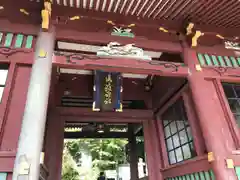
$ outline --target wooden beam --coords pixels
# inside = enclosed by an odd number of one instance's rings
[[[145,74],[149,75],[150,74],[163,76],[170,77],[188,77],[188,68],[181,63],[177,63],[158,61],[145,61],[133,59],[114,58],[114,59],[109,58],[103,59],[99,59],[88,57],[84,57],[81,55],[77,56],[83,60],[72,60],[69,62],[68,58],[63,56],[55,56],[53,60],[53,65],[62,68],[78,69],[95,70],[103,70],[107,71],[138,74]],[[34,53],[24,53],[19,52],[10,56],[12,62],[24,64],[32,64],[33,62]],[[4,60],[6,59],[4,55],[0,55],[4,58],[2,62],[9,62],[9,60]]]
[[[188,84],[185,84],[178,90],[179,91],[172,95],[172,96],[168,101],[159,108],[156,110],[156,114],[160,116],[172,105],[181,97],[182,97],[182,93],[188,88]]]
[[[129,136],[129,134],[128,133],[112,132],[105,133],[89,132],[65,132],[64,134],[64,138],[67,139],[85,138],[128,138]]]
[[[132,38],[113,36],[110,35],[110,32],[83,32],[75,30],[65,29],[61,27],[56,27],[56,39],[59,40],[63,40],[70,41],[78,43],[93,44],[108,44],[109,42],[116,41],[122,44],[129,44],[133,43],[138,47],[148,50],[159,51],[159,52],[163,51],[168,52],[178,52],[178,53],[182,52],[182,49],[180,43],[176,42],[175,43],[170,41],[165,40],[159,41],[161,40],[150,40],[149,41],[147,37],[144,37],[136,36],[136,38]],[[2,24],[0,31],[7,32],[20,33],[24,34],[37,35],[40,29],[39,25],[27,24],[13,23],[8,20],[4,19],[0,19],[0,24]]]
[[[210,164],[207,160],[207,156],[201,156],[188,160],[184,161],[184,162],[173,165],[170,166],[166,168],[161,170],[163,174],[164,178],[165,179],[170,178],[174,178],[178,176],[182,176],[183,175],[196,173],[205,171],[209,171],[211,169],[211,165]]]
[[[5,18],[13,23],[29,24],[33,24],[39,27],[40,29],[41,17],[41,12],[43,4],[43,3],[32,2],[27,0],[22,0],[21,3],[17,3],[11,0],[4,2],[4,10],[2,14],[1,12],[1,18]]]
[[[148,50],[152,50],[162,52],[160,51],[171,52],[182,52],[182,48],[180,43],[175,42],[166,41],[148,40],[147,37],[142,37],[136,36],[135,38],[121,37],[117,36],[113,36],[108,32],[82,32],[74,30],[66,29],[57,27],[56,30],[56,35],[57,39],[62,40],[68,40],[70,39],[75,42],[84,42],[88,44],[107,44],[114,41],[118,42],[122,44],[129,44],[133,43],[138,47]]]
[[[53,8],[53,12],[52,17],[65,17],[65,20],[67,17],[80,16],[80,20],[88,19],[88,21],[94,20],[99,21],[105,22],[107,26],[107,21],[110,20],[114,22],[116,24],[123,25],[133,24],[133,22],[136,26],[145,27],[151,27],[158,28],[159,26],[159,20],[155,20],[150,18],[139,18],[135,16],[129,14],[128,16],[123,16],[120,14],[112,12],[107,12],[97,11],[93,9],[88,9],[72,7],[70,8],[66,6],[60,6],[54,3]],[[176,23],[170,22],[171,21],[162,20],[160,24],[167,24],[169,28],[170,27],[173,28],[177,28],[177,26],[182,24],[180,22]],[[66,22],[70,23],[72,22],[68,21]]]
[[[183,77],[187,77],[188,73],[188,69],[181,63],[164,62],[160,61],[146,61],[133,59],[119,58],[110,59],[110,58],[101,59],[81,56],[81,54],[78,58],[76,54],[76,57],[73,58],[75,59],[80,59],[78,60],[70,60],[70,63],[67,57],[61,56],[55,56],[55,59],[53,63],[54,64],[60,67],[76,69],[86,69],[95,70],[100,69],[102,70],[116,72],[114,71],[125,73],[147,74],[151,74],[165,76]]]
[[[77,117],[78,119],[87,118],[89,119],[91,117],[104,118],[102,119],[106,118],[106,122],[108,117],[109,118],[122,119],[123,122],[125,118],[130,119],[142,119],[146,120],[153,117],[153,112],[150,110],[124,110],[124,111],[120,113],[114,112],[93,112],[92,109],[84,108],[58,107],[55,109],[55,113],[59,116]],[[94,121],[93,119],[92,121]]]
[[[115,24],[122,24],[126,25],[131,24],[135,24],[137,28],[138,27],[142,29],[150,28],[154,28],[158,29],[161,26],[171,31],[171,30],[175,31],[179,31],[182,29],[183,23],[184,22],[178,21],[174,21],[154,19],[150,18],[142,17],[140,18],[136,16],[128,14],[127,16],[123,16],[119,13],[107,12],[96,11],[93,9],[89,9],[70,7],[55,4],[54,6],[53,4],[53,13],[52,17],[55,18],[58,16],[65,17],[66,20],[69,17],[77,16],[81,16],[79,21],[71,21],[73,22],[67,21],[67,23],[65,24],[72,26],[75,22],[75,28],[79,22],[80,21],[88,20],[89,22],[94,21],[96,25],[97,24],[99,23],[97,22],[106,23],[107,26],[107,21],[109,20],[114,21]],[[200,25],[196,24],[197,28],[203,32],[216,32],[219,34],[226,34],[233,35],[237,36],[239,33],[239,28],[221,28],[211,25]]]
[[[63,118],[65,122],[73,122],[77,123],[82,122],[91,122],[108,123],[134,123],[138,124],[143,122],[148,120],[146,119],[137,118],[123,117],[125,118],[117,117],[100,117],[96,115],[92,116],[85,116],[81,117],[73,116],[58,116],[59,118]]]
[[[0,26],[0,31],[3,32],[10,32],[23,34],[32,35],[37,35],[39,31],[40,27],[41,26],[37,26],[33,24],[24,24],[24,25],[20,23],[15,23],[11,22],[7,19],[0,19],[0,24],[2,24],[1,28]]]
[[[107,24],[107,20],[111,20],[118,24],[125,24],[123,25],[135,24],[137,29],[141,29],[142,32],[148,32],[149,34],[149,29],[155,30],[156,33],[159,27],[161,26],[171,31],[180,31],[183,25],[181,21],[175,21],[163,20],[148,18],[139,17],[131,15],[126,16],[122,16],[120,13],[104,12],[80,8],[69,7],[61,5],[53,4],[52,19],[54,21],[56,21],[56,17],[62,17],[66,20],[68,20],[65,24],[65,20],[62,27],[67,27],[70,29],[82,28],[83,27],[81,23],[82,22],[87,25],[92,24],[91,26],[92,28],[88,31],[97,32],[99,29],[99,25],[108,29],[112,27]],[[13,22],[23,22],[27,23],[31,22],[39,26],[41,20],[40,13],[42,4],[40,3],[32,2],[27,0],[23,1],[19,4],[17,4],[13,1],[8,1],[3,16],[1,13],[1,17],[9,19]],[[211,25],[200,25],[196,24],[198,29],[203,32],[207,33],[211,32],[220,34],[224,36],[238,36],[240,28],[229,28],[215,27]],[[21,8],[25,8],[29,13],[29,15],[25,15],[18,10]],[[70,17],[79,16],[80,20],[75,20],[73,17],[73,21],[70,21]]]

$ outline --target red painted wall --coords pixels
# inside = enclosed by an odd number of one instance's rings
[[[25,66],[15,65],[14,69],[14,73],[10,73],[7,80],[10,86],[9,93],[5,94],[9,97],[4,97],[4,99],[7,99],[7,108],[5,108],[5,111],[0,111],[1,112],[0,116],[3,117],[3,123],[2,125],[4,130],[1,132],[0,143],[0,172],[12,172],[13,166],[16,150],[17,152],[17,145],[20,132],[21,125],[25,104],[28,86],[31,71],[31,67]]]
[[[59,94],[56,96],[61,96],[63,95],[63,91],[68,90],[70,91],[72,96],[93,96],[93,85],[94,81],[93,80],[93,76],[83,75],[63,74],[61,74],[60,77],[59,82],[57,86],[58,92],[55,93]],[[144,91],[144,86],[145,80],[139,79],[124,78],[123,81],[123,99],[126,100],[144,100],[150,97],[149,93]]]
[[[176,90],[182,86],[185,80],[184,78],[177,78],[163,77],[157,76],[159,77],[156,77],[152,91],[152,103],[153,109],[156,109],[162,106],[165,102],[169,98],[176,92]]]

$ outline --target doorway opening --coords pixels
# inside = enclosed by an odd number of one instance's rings
[[[139,123],[115,123],[93,122],[66,122],[64,132],[64,145],[62,165],[62,180],[97,180],[101,172],[103,172],[106,179],[113,180],[122,180],[139,179],[147,177],[148,173],[146,163],[146,159],[144,147],[143,125]]]

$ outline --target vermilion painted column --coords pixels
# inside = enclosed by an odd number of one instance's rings
[[[62,162],[63,149],[64,141],[64,124],[65,124],[63,119],[58,117],[59,116],[50,115],[47,121],[46,137],[45,148],[45,157],[44,162],[48,170],[49,174],[48,180],[61,180]]]
[[[136,138],[134,134],[133,127],[132,125],[129,125],[129,131],[128,129],[130,137],[128,139],[130,147],[130,168],[131,180],[137,180],[138,178],[138,160],[136,142]]]
[[[190,125],[193,137],[195,148],[196,152],[198,156],[204,155],[205,151],[205,145],[204,140],[202,135],[202,131],[199,127],[198,117],[197,116],[194,108],[193,105],[192,99],[190,95],[189,91],[184,91],[182,95],[184,102],[184,104],[187,116],[188,116],[188,120]]]
[[[149,177],[148,180],[164,180],[163,175],[162,177],[161,169],[162,161],[160,151],[158,148],[159,141],[157,133],[156,125],[154,120],[146,120],[143,124],[144,136],[144,140],[145,150],[147,158],[148,176]]]
[[[167,149],[165,141],[165,137],[164,130],[161,117],[157,115],[156,122],[156,126],[158,131],[159,141],[160,146],[159,144],[160,149],[159,147],[161,153],[162,167],[165,168],[169,166],[169,161],[168,156]]]
[[[222,111],[220,102],[215,89],[214,84],[211,80],[205,80],[202,71],[196,71],[195,67],[198,63],[196,52],[192,49],[188,48],[184,48],[184,52],[183,55],[185,63],[188,65],[189,69],[189,77],[188,75],[189,84],[198,117],[199,117],[199,121],[203,134],[203,135],[208,152],[213,152],[214,160],[211,162],[214,173],[217,180],[233,180],[237,179],[234,169],[228,169],[226,165],[226,160],[230,154],[230,153],[235,147],[234,143],[229,130],[223,111]]]

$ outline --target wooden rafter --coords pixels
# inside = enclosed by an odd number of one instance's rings
[[[81,9],[92,10],[100,12],[107,12],[119,14],[129,16],[136,16],[141,18],[158,19],[162,19],[178,21],[184,21],[186,18],[186,14],[194,19],[201,24],[203,23],[207,24],[211,24],[224,27],[240,27],[239,18],[235,12],[239,9],[240,5],[238,1],[234,1],[222,0],[221,2],[217,1],[207,1],[209,2],[192,0],[193,1],[184,0],[174,1],[168,0],[164,1],[150,0],[142,1],[132,0],[128,0],[122,1],[118,0],[114,1],[110,0],[105,1],[89,0],[53,0],[53,4],[60,6],[62,6]],[[31,0],[37,2],[40,0]],[[225,15],[228,14],[228,16]]]

